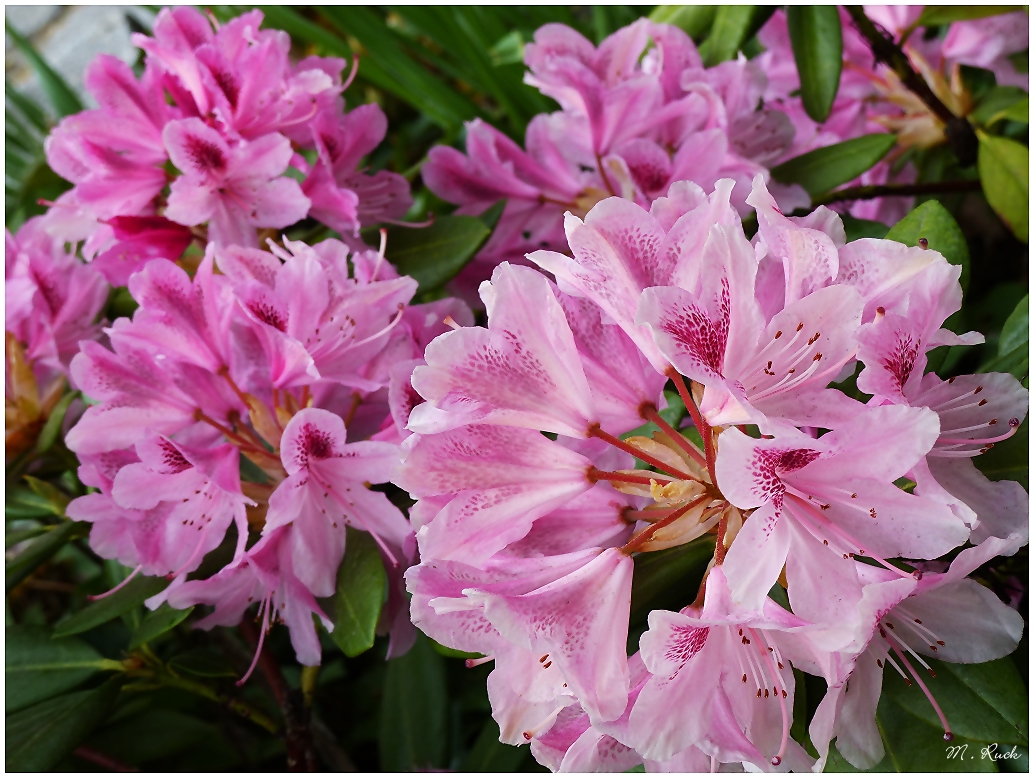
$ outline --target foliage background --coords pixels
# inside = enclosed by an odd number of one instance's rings
[[[191,631],[191,612],[148,611],[140,604],[162,584],[145,578],[108,599],[90,604],[86,598],[115,586],[129,571],[90,552],[87,529],[64,518],[66,502],[85,491],[75,473],[77,462],[61,441],[61,407],[27,456],[6,463],[6,757],[8,769],[282,770],[288,765],[367,771],[439,768],[469,771],[541,771],[527,749],[500,745],[484,686],[491,664],[468,669],[462,658],[422,637],[408,655],[385,663],[386,642],[360,624],[354,640],[323,634],[324,662],[318,674],[301,672],[282,627],[271,631],[261,672],[240,690],[233,684],[251,662],[255,627]],[[522,48],[542,23],[564,21],[595,41],[644,14],[679,24],[697,40],[708,64],[761,49],[754,36],[772,10],[755,6],[705,7],[285,7],[263,7],[267,25],[289,31],[298,57],[313,53],[360,59],[359,74],[345,94],[348,106],[377,101],[390,119],[388,135],[366,162],[372,170],[387,168],[407,175],[415,191],[411,220],[439,219],[429,232],[391,230],[388,257],[420,279],[423,299],[433,299],[484,239],[493,222],[464,231],[445,218],[453,208],[432,195],[420,181],[420,165],[432,144],[463,145],[463,122],[480,116],[520,143],[530,117],[557,106],[523,82]],[[941,376],[996,370],[1012,372],[1028,386],[1027,246],[1017,238],[979,191],[917,197],[915,211],[888,236],[914,245],[923,236],[969,276],[964,307],[951,323],[958,332],[976,328],[988,337],[985,346],[943,349],[930,360]],[[962,743],[1016,745],[1021,760],[998,762],[999,769],[1027,769],[1028,636],[1012,657],[979,666],[936,666],[938,677],[929,681]],[[68,186],[47,167],[40,144],[58,118],[81,109],[80,99],[23,39],[8,32],[36,70],[47,99],[42,106],[6,85],[5,222],[12,231]],[[889,756],[878,770],[995,769],[992,761],[945,762],[937,721],[919,691],[887,672],[879,714]],[[653,607],[679,607],[695,590],[711,551],[692,544],[637,561],[630,647]],[[989,136],[1028,144],[1026,112],[995,118],[1022,98],[996,87],[986,71],[963,70],[977,106],[971,118]],[[1019,597],[1019,612],[1028,619],[1028,557],[1026,547],[1016,557],[987,564],[976,576],[1006,599]],[[1028,423],[1015,436],[976,461],[988,476],[1028,482]],[[923,182],[977,178],[978,166],[959,168],[946,145],[912,155]],[[341,598],[376,590],[384,575],[362,569],[362,545],[350,542],[351,583],[342,576]],[[794,736],[801,739],[823,692],[822,681],[810,677],[798,696]],[[848,237],[885,236],[887,226],[847,219]],[[106,314],[109,320],[133,310],[123,289],[112,294]],[[330,234],[313,222],[302,222],[292,236],[316,242]],[[251,6],[210,6],[216,18],[228,19]],[[852,769],[836,754],[826,769]],[[407,497],[392,489],[390,496],[404,506]]]

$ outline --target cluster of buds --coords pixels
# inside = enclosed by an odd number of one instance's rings
[[[1022,618],[966,575],[995,555],[1013,553],[1027,541],[1027,495],[1018,483],[987,481],[970,459],[1014,433],[1027,412],[1027,391],[1009,374],[988,374],[943,380],[925,371],[927,351],[939,345],[980,343],[979,334],[955,335],[941,325],[961,304],[960,270],[933,250],[870,238],[847,243],[839,216],[822,206],[806,218],[785,218],[758,175],[747,201],[756,211],[760,231],[748,242],[730,198],[736,182],[721,179],[710,196],[692,182],[677,183],[648,210],[621,198],[603,199],[584,218],[564,217],[571,256],[543,250],[528,256],[556,282],[533,269],[501,263],[479,290],[488,312],[488,328],[461,328],[433,340],[411,381],[422,402],[410,412],[398,483],[419,500],[411,511],[421,562],[406,574],[414,623],[440,643],[495,661],[487,689],[505,743],[529,743],[541,763],[558,770],[628,769],[693,770],[726,763],[808,770],[816,763],[790,736],[795,669],[824,677],[829,689],[809,732],[823,764],[834,736],[841,754],[860,768],[876,764],[884,749],[873,719],[885,664],[922,684],[923,654],[954,662],[984,662],[1011,652],[1022,634]],[[696,598],[677,613],[655,609],[632,657],[626,654],[633,572],[639,557],[706,537],[713,537],[714,553]],[[662,417],[668,380],[686,406],[699,439],[682,433]],[[860,362],[857,388],[872,397],[866,404],[829,385],[852,375]],[[945,572],[925,572],[928,562],[968,543]],[[656,425],[654,435],[628,434],[648,421]]]

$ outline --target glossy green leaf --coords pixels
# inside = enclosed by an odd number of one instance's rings
[[[133,633],[128,650],[134,649],[164,634],[179,624],[191,614],[193,607],[181,610],[174,609],[165,602],[156,610],[148,613],[142,620],[139,627]]]
[[[54,637],[61,637],[78,634],[89,630],[119,616],[144,603],[145,600],[163,591],[170,583],[166,578],[137,575],[117,591],[91,603],[82,610],[57,624],[54,631]]]
[[[387,578],[376,542],[371,535],[348,527],[345,554],[337,572],[337,589],[331,600],[334,629],[330,636],[346,655],[350,657],[359,655],[373,646],[376,637],[375,631],[386,596]]]
[[[787,7],[787,21],[791,44],[800,80],[802,103],[808,115],[817,122],[823,122],[828,118],[839,87],[843,58],[843,45],[841,23],[837,6],[828,5],[792,5]]]
[[[735,57],[740,48],[747,39],[756,11],[756,6],[745,5],[741,6],[717,6],[710,33],[700,48],[700,53],[706,66],[710,67]]]
[[[978,130],[979,145],[978,168],[983,190],[988,202],[1018,238],[1024,243],[1028,242],[1029,169],[1029,152],[1027,147],[1008,138],[990,136]]]
[[[344,34],[354,36],[363,44],[363,77],[378,86],[396,95],[427,115],[434,122],[445,129],[458,131],[465,120],[476,117],[477,112],[472,103],[406,53],[397,35],[385,25],[382,19],[370,7],[354,6],[321,6],[318,10]]]
[[[774,179],[787,184],[798,183],[813,197],[830,192],[836,187],[854,179],[877,164],[896,144],[896,135],[878,133],[863,136],[808,152],[785,162],[770,170]]]
[[[1020,87],[1012,86],[996,86],[981,98],[968,117],[970,121],[979,126],[990,124],[993,120],[997,120],[998,115],[1009,109],[1016,104],[1027,99],[1027,92]]]
[[[926,6],[917,21],[915,26],[939,26],[954,22],[988,17],[1016,11],[1024,10],[1024,6],[977,5],[934,6]]]
[[[682,604],[674,606],[676,610],[692,601],[696,595],[695,586],[714,553],[715,541],[714,536],[706,535],[684,545],[662,551],[638,554],[634,558],[634,570],[631,597],[631,617],[633,621],[645,616],[648,611],[658,607],[671,607],[676,600]]]
[[[116,676],[95,689],[63,695],[7,716],[5,731],[5,769],[10,772],[42,772],[51,770],[73,750],[94,729],[106,719],[124,680]]]
[[[71,498],[62,492],[52,484],[48,482],[29,475],[25,475],[24,480],[32,491],[47,502],[54,514],[61,517],[65,517],[65,510]]]
[[[658,5],[649,17],[653,22],[669,24],[680,28],[696,42],[703,40],[710,31],[714,22],[717,6],[695,5],[680,6],[676,5]]]
[[[5,29],[10,38],[26,58],[38,77],[42,88],[57,115],[63,117],[83,110],[83,106],[77,95],[58,73],[51,68],[27,39],[11,27],[5,20]]]
[[[74,392],[63,396],[51,412],[37,440],[36,452],[40,454],[46,453],[52,446],[59,436],[66,411],[72,401],[77,396]]]
[[[1023,124],[1029,124],[1029,99],[1025,97],[994,115],[988,123],[993,124],[1001,120],[1017,122]]]
[[[847,242],[851,242],[862,238],[877,238],[881,239],[885,238],[889,229],[886,224],[876,221],[861,219],[854,217],[849,214],[842,214],[841,219],[844,226]]]
[[[90,524],[83,522],[66,521],[54,526],[51,530],[31,542],[12,559],[5,563],[5,588],[8,592],[37,569],[41,565],[52,557],[68,542],[74,538],[84,536],[89,532]]]
[[[490,230],[479,218],[468,216],[446,216],[436,218],[433,224],[424,228],[389,227],[386,257],[402,274],[410,275],[418,281],[420,292],[438,288],[454,277],[473,257],[490,235]]]
[[[178,655],[169,660],[169,667],[176,673],[181,675],[185,674],[197,677],[206,678],[234,677],[239,675],[226,656],[214,649],[206,648],[199,648]]]
[[[448,711],[446,692],[444,659],[432,649],[427,638],[418,633],[416,642],[407,654],[388,661],[381,705],[379,739],[380,769],[391,772],[405,772],[445,767],[447,748],[446,727]]]
[[[1004,356],[1029,341],[1029,294],[1024,296],[1007,319],[1003,326],[999,340],[999,355]]]
[[[470,773],[493,772],[516,772],[528,755],[529,746],[516,747],[500,742],[500,729],[494,718],[488,717],[474,745],[460,767],[461,772]]]
[[[19,625],[7,627],[5,631],[5,710],[9,713],[22,709],[72,689],[99,670],[122,670],[121,663],[103,657],[88,644],[77,638],[52,640],[48,629],[39,626]]]
[[[912,247],[918,246],[921,238],[927,239],[929,249],[941,253],[950,263],[962,267],[960,281],[964,291],[968,288],[970,257],[967,243],[961,229],[953,217],[938,201],[929,200],[911,211],[887,232],[885,238],[899,242]]]

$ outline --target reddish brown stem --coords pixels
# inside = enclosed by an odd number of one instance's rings
[[[655,523],[623,546],[621,550],[627,554],[631,554],[649,540],[660,529],[673,523],[706,500],[712,499],[706,494],[699,497],[682,507],[674,510],[666,517]]]
[[[597,425],[589,429],[589,436],[598,438],[671,475],[682,480],[691,480],[692,476],[679,470],[615,437],[604,431]]]
[[[684,451],[699,464],[706,467],[706,460],[696,448],[682,435],[664,420],[654,407],[650,406],[646,406],[643,410],[642,415],[648,420],[653,422],[663,431]]]
[[[717,480],[715,474],[715,457],[713,437],[710,425],[704,420],[681,374],[680,375],[673,367],[668,374],[676,386],[678,392],[692,418],[704,444],[706,464],[712,483],[717,487]]]
[[[116,759],[93,749],[87,746],[79,746],[72,752],[74,756],[114,772],[139,772],[138,768],[127,765]]]

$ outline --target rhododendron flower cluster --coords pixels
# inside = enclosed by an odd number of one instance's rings
[[[1022,617],[966,576],[993,556],[1013,553],[1027,542],[1027,495],[1018,483],[987,481],[970,460],[1014,433],[1027,412],[1027,393],[1013,376],[995,373],[942,380],[926,370],[926,353],[935,346],[980,342],[978,333],[955,334],[942,325],[961,305],[960,269],[933,250],[870,238],[847,243],[840,217],[823,206],[801,219],[784,217],[759,174],[745,200],[758,216],[759,232],[748,241],[732,199],[736,180],[719,179],[711,192],[692,182],[675,183],[647,209],[629,200],[610,197],[563,221],[570,255],[538,250],[527,257],[543,271],[502,262],[479,290],[489,317],[486,328],[459,327],[434,339],[412,376],[414,399],[396,481],[418,501],[410,512],[421,561],[406,573],[414,623],[438,642],[494,663],[487,690],[504,743],[530,743],[537,760],[555,770],[699,770],[735,762],[752,769],[822,769],[834,737],[841,754],[857,767],[872,767],[884,754],[874,717],[886,666],[923,688],[950,741],[950,725],[923,680],[927,655],[951,662],[983,662],[1011,653],[1022,633]],[[713,543],[714,553],[697,595],[678,612],[654,610],[632,656],[627,651],[633,570],[648,554],[693,542]],[[809,728],[818,761],[792,738],[795,669],[822,677],[829,688]],[[688,410],[695,435],[678,430],[663,415],[668,381]],[[859,368],[859,401],[834,386]],[[945,571],[925,563],[969,543]],[[653,422],[652,437],[637,429]]]
[[[534,42],[525,46],[526,82],[558,102],[563,110],[534,117],[527,129],[524,149],[479,119],[467,124],[466,155],[449,147],[432,148],[421,175],[434,194],[460,206],[459,213],[478,214],[502,198],[507,202],[497,230],[460,279],[476,286],[501,261],[522,264],[526,253],[538,249],[567,250],[562,216],[567,210],[583,217],[595,203],[609,196],[622,196],[647,208],[676,181],[690,180],[711,192],[718,178],[733,178],[737,183],[731,198],[742,215],[749,211],[744,202],[756,174],[769,179],[767,167],[785,155],[793,142],[794,126],[780,110],[757,109],[767,83],[764,71],[743,57],[705,69],[694,42],[679,28],[642,19],[610,35],[597,48],[576,31],[562,24],[547,24],[536,32]],[[799,188],[771,183],[786,209],[809,205],[807,195]]]
[[[65,118],[46,139],[47,161],[57,173],[75,184],[46,216],[49,232],[69,242],[85,241],[83,252],[113,284],[122,285],[149,257],[177,259],[196,234],[218,244],[257,247],[261,238],[310,216],[334,229],[356,250],[364,247],[358,236],[359,226],[400,218],[411,204],[408,182],[387,170],[369,176],[356,166],[386,135],[386,118],[376,105],[365,105],[346,113],[340,95],[356,71],[343,80],[344,60],[311,56],[293,64],[289,59],[290,37],[283,31],[258,29],[264,15],[256,9],[220,26],[192,7],[161,10],[154,23],[153,38],[135,33],[133,40],[146,54],[143,73],[138,79],[128,65],[109,55],[100,55],[88,68],[84,83],[100,107]]]
[[[841,7],[844,64],[838,92],[829,117],[819,124],[807,115],[800,94],[801,84],[794,61],[785,11],[779,8],[758,34],[758,40],[766,49],[755,61],[767,78],[763,96],[766,103],[788,115],[795,130],[789,157],[870,133],[895,132],[899,147],[856,181],[861,184],[912,183],[917,179],[915,165],[898,159],[911,148],[925,149],[945,142],[944,123],[885,65],[875,62],[870,46]],[[953,22],[945,37],[928,39],[912,28],[923,10],[923,6],[865,6],[866,14],[903,45],[903,51],[937,97],[957,116],[966,116],[974,106],[960,75],[960,65],[972,65],[994,71],[998,84],[1028,87],[1028,74],[1018,72],[1007,56],[1028,48],[1029,22],[1024,11],[987,18]],[[850,213],[857,217],[895,223],[911,209],[910,198],[882,198],[850,204]]]
[[[351,253],[340,241],[328,240],[313,247],[290,241],[274,252],[211,244],[193,279],[173,262],[155,258],[130,277],[129,289],[140,305],[131,320],[120,318],[106,332],[112,347],[85,341],[70,366],[74,381],[93,402],[65,440],[81,460],[80,478],[98,491],[71,502],[68,515],[92,523],[91,547],[146,575],[162,575],[175,579],[150,605],[166,601],[178,608],[205,602],[216,609],[197,626],[236,625],[249,605],[257,603],[264,630],[278,617],[287,624],[300,662],[319,665],[320,651],[312,613],[331,623],[315,600],[334,593],[348,525],[372,534],[397,585],[415,550],[408,521],[385,495],[368,487],[386,481],[398,456],[398,445],[387,440],[363,440],[384,427],[381,436],[396,437],[387,391],[393,365],[413,359],[433,336],[445,330],[443,310],[471,322],[452,301],[409,307],[417,282],[397,275],[377,252]],[[190,573],[235,530],[232,559],[216,574],[195,581]],[[385,610],[384,627],[394,627],[392,651],[405,651],[414,636],[397,608]]]

